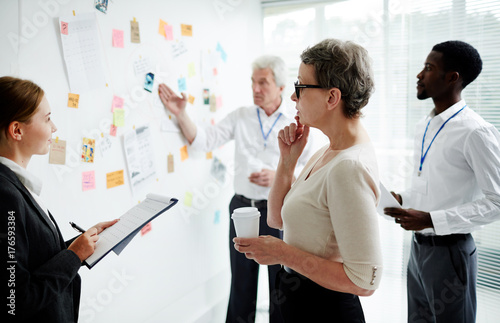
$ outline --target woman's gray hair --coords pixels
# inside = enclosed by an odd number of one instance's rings
[[[341,91],[342,99],[345,105],[344,114],[347,118],[352,118],[361,116],[361,110],[368,102],[370,97],[374,90],[373,73],[371,67],[371,60],[366,49],[356,43],[349,41],[343,41],[336,39],[325,39],[316,45],[305,50],[300,56],[303,63],[314,67],[316,80],[321,87],[326,88],[337,88]]]
[[[286,85],[287,73],[286,66],[284,62],[280,57],[276,56],[269,55],[265,55],[257,58],[252,64],[252,70],[254,71],[259,69],[263,69],[270,68],[273,73],[275,82],[278,87],[284,86]]]

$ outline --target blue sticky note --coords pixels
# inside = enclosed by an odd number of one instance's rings
[[[178,86],[179,92],[185,92],[187,89],[186,82],[186,78],[184,77],[178,79]]]
[[[221,223],[220,222],[220,212],[218,209],[216,212],[215,210],[214,223],[215,224]]]
[[[227,58],[227,54],[226,53],[220,44],[221,43],[217,43],[217,48],[215,49],[219,52],[220,52],[221,57],[224,62],[226,62]]]

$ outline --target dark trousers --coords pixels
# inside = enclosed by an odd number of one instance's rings
[[[252,260],[247,259],[244,254],[240,253],[234,249],[233,239],[236,235],[233,221],[231,218],[230,223],[230,235],[229,244],[231,268],[232,277],[230,295],[226,320],[227,323],[240,323],[255,322],[257,295],[259,264]],[[270,301],[269,315],[271,323],[283,323],[280,313],[272,299],[276,299],[275,292],[275,281],[277,273],[280,269],[279,265],[268,266]],[[280,230],[270,228],[267,224],[267,203],[263,202],[256,206],[261,213],[259,235],[270,235],[280,238]],[[246,201],[244,201],[235,196],[231,200],[229,209],[231,215],[234,209],[241,207],[247,207],[252,206]]]
[[[408,323],[415,323],[471,323],[475,322],[476,312],[476,288],[477,266],[477,254],[475,244],[471,234],[458,234],[443,236],[425,236],[415,233],[412,240],[411,251],[408,267],[407,283],[408,303]]]
[[[288,273],[283,269],[279,272],[277,280],[279,291],[278,303],[284,322],[289,323],[322,322],[349,323],[365,323],[364,314],[358,296],[351,294],[334,291],[325,288],[317,284],[304,276],[294,273]]]

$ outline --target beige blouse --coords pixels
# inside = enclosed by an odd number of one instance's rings
[[[374,290],[379,286],[382,270],[382,255],[379,236],[377,206],[380,194],[377,162],[375,152],[371,143],[364,143],[341,151],[330,161],[307,178],[313,167],[329,146],[321,149],[312,157],[285,197],[282,212],[284,239],[286,243],[317,256],[330,260],[343,263],[345,272],[352,282],[361,288]]]

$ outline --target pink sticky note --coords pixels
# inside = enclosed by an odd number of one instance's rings
[[[171,25],[164,25],[165,35],[166,40],[172,40],[174,39],[173,34],[173,26]]]
[[[124,34],[123,30],[119,30],[113,29],[113,36],[112,43],[113,47],[124,48]]]
[[[110,134],[111,136],[115,136],[116,137],[117,128],[116,126],[112,124],[110,128]]]
[[[82,191],[86,191],[88,190],[95,189],[95,171],[88,171],[86,172],[82,172]]]
[[[217,96],[216,99],[216,106],[218,109],[222,107],[222,96]]]
[[[215,77],[218,73],[217,68],[213,68],[213,74]]]
[[[148,233],[152,230],[152,226],[150,221],[149,223],[144,226],[141,230],[141,236],[143,236]]]
[[[112,111],[113,113],[115,109],[123,109],[124,99],[118,96],[113,96],[112,107]]]
[[[61,34],[68,35],[68,23],[61,21]]]

